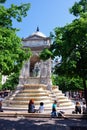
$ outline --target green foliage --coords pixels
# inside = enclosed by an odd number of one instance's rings
[[[54,57],[57,56],[61,56],[62,58],[62,62],[55,67],[55,73],[60,74],[64,74],[64,73],[68,76],[79,75],[81,78],[86,79],[87,79],[87,47],[87,12],[86,8],[87,4],[87,0],[80,0],[80,2],[76,2],[72,8],[71,9],[71,13],[78,14],[80,17],[77,19],[76,19],[69,24],[63,27],[56,27],[54,30],[55,34],[54,35],[54,41],[51,48],[53,48],[52,50]],[[81,16],[80,14],[81,12]]]
[[[27,12],[30,8],[30,3],[22,4],[18,6],[13,4],[12,4],[10,8],[5,8],[3,3],[7,0],[0,0],[0,31],[0,71],[1,75],[7,75],[9,76],[6,82],[3,86],[3,88],[10,89],[14,89],[14,88],[18,83],[18,78],[20,70],[21,69],[24,62],[25,61],[31,56],[31,52],[30,49],[24,49],[21,43],[22,42],[20,38],[16,35],[16,31],[19,29],[13,28],[13,20],[17,20],[17,22],[22,22],[23,17],[25,17],[27,16]]]
[[[51,50],[51,53],[49,53],[49,57],[53,57],[52,58],[57,56],[62,58],[61,63],[57,64],[54,69],[55,69],[54,72],[55,74],[64,76],[63,79],[62,79],[58,77],[59,79],[57,79],[56,77],[55,85],[57,85],[58,81],[60,79],[59,83],[60,86],[62,90],[73,90],[82,89],[84,85],[85,91],[86,89],[87,71],[87,35],[87,0],[80,0],[80,2],[74,4],[70,10],[70,12],[76,16],[80,16],[71,22],[73,23],[68,24],[63,27],[55,27],[53,35],[51,32],[51,36],[53,39],[53,43],[49,49],[50,52]],[[45,60],[47,57],[46,53],[43,53],[45,56]],[[79,79],[77,78],[74,79],[73,77],[80,77]],[[81,81],[80,83],[79,85],[79,81]],[[83,86],[82,84],[83,81]]]
[[[83,83],[81,78],[77,77],[72,77],[72,78],[64,76],[52,76],[52,81],[54,85],[58,85],[60,90],[64,91],[62,92],[70,91],[74,91],[83,90]]]
[[[12,4],[10,8],[5,8],[4,6],[0,5],[0,25],[1,27],[12,28],[12,25],[13,19],[18,20],[16,21],[21,22],[23,17],[26,17],[27,15],[27,11],[29,10],[30,6],[30,4],[28,3],[24,4],[22,4],[19,6]]]
[[[71,9],[70,7],[70,13],[71,13],[76,16],[82,15],[83,13],[87,12],[87,0],[80,0],[79,2],[75,2],[75,3],[72,7]]]
[[[0,3],[5,3],[7,1],[5,0],[0,0]]]
[[[57,73],[61,72],[63,69],[63,74],[65,71],[65,73],[69,75],[69,74],[71,75],[75,74],[76,76],[76,74],[83,78],[86,78],[87,80],[87,59],[86,61],[87,57],[87,27],[86,29],[87,25],[87,15],[84,15],[84,16],[80,18],[75,20],[70,24],[60,28],[55,28],[55,40],[52,46],[54,46],[55,50],[54,48],[53,51],[52,51],[55,56],[60,56],[60,55],[62,56],[62,60],[61,65],[56,66],[57,71],[56,71]],[[57,68],[58,66],[58,70]],[[61,68],[61,71],[60,70]]]
[[[4,74],[5,75],[9,75],[11,73],[19,71],[21,69],[24,59],[25,61],[28,57],[29,59],[30,54],[31,54],[29,50],[28,53],[25,53],[26,50],[22,49],[21,39],[20,38],[16,36],[15,31],[14,31],[10,29],[4,28],[0,28],[0,73]]]
[[[2,90],[2,75],[0,73],[0,90]]]
[[[8,90],[14,90],[17,85],[19,82],[19,73],[14,73],[9,76],[8,77],[6,81],[2,86],[3,90],[7,89]]]
[[[39,54],[41,55],[39,55],[42,60],[46,60],[51,57],[53,56],[51,52],[51,50],[50,52],[48,48],[44,48],[42,52]]]
[[[12,26],[12,22],[15,18],[18,22],[21,22],[23,17],[27,16],[27,11],[29,10],[30,6],[30,4],[23,4],[19,6],[14,5],[12,4],[10,8],[5,8],[4,6],[0,5],[0,73],[3,75],[10,75],[10,74],[15,72],[16,73],[20,71],[18,70],[20,70],[22,66],[24,61],[28,59],[30,57],[31,53],[30,49],[23,49],[21,42],[21,40],[16,34],[16,28],[15,30]]]
[[[70,12],[74,14],[75,16],[79,16],[78,18],[72,21],[73,22],[63,27],[56,27],[54,31],[55,32],[54,36],[54,40],[53,44],[51,48],[53,48],[52,52],[53,52],[54,57],[57,56],[61,56],[62,58],[62,59],[61,63],[56,65],[55,69],[55,73],[59,75],[66,75],[66,77],[80,77],[80,79],[82,79],[83,84],[84,88],[86,103],[87,106],[87,87],[86,83],[87,77],[87,43],[87,0],[80,0],[80,2],[74,4],[74,5],[70,10]],[[73,88],[77,88],[77,86],[78,86],[74,80],[73,80],[68,84],[71,90],[71,87],[76,86]],[[67,83],[69,82],[63,82],[63,86],[62,84],[63,88],[65,84],[66,88],[67,88]],[[79,88],[80,90],[80,87]]]

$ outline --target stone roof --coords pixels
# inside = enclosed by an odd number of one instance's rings
[[[29,36],[25,38],[21,39],[24,41],[32,40],[36,40],[39,39],[37,40],[45,39],[43,40],[47,39],[45,40],[49,39],[50,39],[50,38],[46,36],[46,35],[39,31],[39,28],[37,26],[37,30]]]
[[[46,35],[39,31],[34,32],[31,36],[36,36],[34,35],[41,37],[46,38]]]
[[[23,39],[22,38],[23,47],[27,48],[28,47],[32,49],[30,50],[42,50],[44,48],[48,48],[50,45],[51,40],[50,37],[46,37],[43,33],[39,31],[39,28],[37,28],[37,30],[31,35]]]

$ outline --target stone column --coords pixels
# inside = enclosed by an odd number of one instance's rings
[[[29,72],[28,77],[30,77],[30,60],[29,58],[28,65],[28,74]]]
[[[19,84],[22,85],[26,83],[27,83],[27,82],[29,75],[29,61],[25,62],[25,63],[22,68],[20,72],[19,80]]]
[[[47,89],[50,90],[51,90],[52,83],[51,78],[51,59],[48,60],[44,62],[45,61],[41,61],[41,74],[40,81],[42,84],[46,84],[47,85]]]
[[[52,85],[51,74],[51,59],[48,59],[47,62],[47,85],[48,85],[47,89],[50,90],[52,89]]]
[[[47,62],[45,61],[46,62],[42,61],[41,64],[41,77],[46,77],[47,75]]]

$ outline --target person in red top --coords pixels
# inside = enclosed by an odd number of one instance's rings
[[[28,107],[28,113],[34,113],[35,112],[35,108],[34,101],[32,98],[29,102]]]

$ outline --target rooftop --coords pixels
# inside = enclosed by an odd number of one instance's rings
[[[46,35],[39,31],[39,27],[37,27],[36,31],[30,36],[32,36],[36,35],[42,37],[44,37],[45,39]]]

